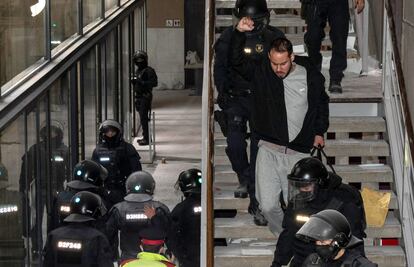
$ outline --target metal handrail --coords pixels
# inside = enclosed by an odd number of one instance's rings
[[[414,154],[413,129],[409,108],[405,84],[397,42],[391,2],[388,0],[384,3],[386,11],[384,15],[383,66],[383,77],[382,84],[384,96],[384,103],[387,126],[387,131],[389,138],[395,183],[394,183],[397,195],[403,233],[404,246],[406,251],[407,266],[414,266],[414,198],[413,200],[414,190],[413,162]]]
[[[212,117],[214,106],[214,90],[211,78],[213,53],[214,32],[215,12],[215,0],[205,0],[205,29],[203,79],[202,110],[202,170],[204,181],[202,187],[202,202],[201,229],[201,248],[200,266],[205,267],[214,267],[214,229],[213,184],[213,170],[214,140],[213,121]]]

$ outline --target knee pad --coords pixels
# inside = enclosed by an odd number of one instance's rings
[[[247,131],[247,120],[241,116],[237,115],[230,115],[229,117],[228,126],[230,131],[236,131],[244,133],[248,132]]]

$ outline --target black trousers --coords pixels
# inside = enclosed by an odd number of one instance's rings
[[[149,113],[151,109],[152,99],[152,95],[149,97],[140,97],[135,99],[135,107],[138,112],[140,116],[140,121],[142,126],[143,134],[143,139],[148,140],[149,140]]]
[[[329,72],[331,81],[341,81],[343,77],[343,72],[347,66],[347,51],[346,49],[350,17],[348,0],[315,0],[316,4],[311,6],[307,15],[306,14],[307,31],[304,37],[304,41],[307,47],[309,56],[314,64],[320,69],[322,64],[322,56],[320,52],[321,43],[325,35],[324,29],[328,21],[330,26],[330,31],[329,33],[332,44],[332,55]]]
[[[256,140],[250,136],[250,152],[247,151],[247,140],[249,137],[247,131],[247,124],[250,120],[251,106],[250,97],[234,97],[229,102],[228,106],[225,110],[228,122],[227,135],[227,144],[226,153],[231,163],[233,171],[238,175],[239,181],[242,184],[247,184],[251,203],[257,203],[255,196],[255,167],[256,157],[258,149]],[[250,153],[250,162],[247,154]]]

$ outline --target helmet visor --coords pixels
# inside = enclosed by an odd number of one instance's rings
[[[319,240],[320,241],[333,239],[336,235],[336,231],[332,228],[332,226],[325,221],[317,217],[312,216],[307,223],[304,224],[299,230],[296,234],[296,237],[306,242],[311,242]]]
[[[307,202],[308,202],[314,199],[316,195],[317,191],[317,185],[316,181],[301,181],[289,180],[288,185],[288,194],[289,202],[292,203],[294,209],[301,208],[305,206]]]

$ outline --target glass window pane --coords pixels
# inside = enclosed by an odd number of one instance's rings
[[[134,45],[135,51],[138,50],[145,50],[145,48],[143,46],[143,30],[142,20],[143,12],[143,8],[136,8],[134,12]]]
[[[52,0],[51,3],[51,43],[52,49],[58,46],[67,39],[73,35],[77,33],[77,24],[78,20],[77,18],[78,14],[77,5],[77,1],[69,0]]]
[[[27,68],[32,65],[44,56],[44,48],[45,38],[43,26],[44,26],[44,11],[42,11],[44,7],[40,4],[34,5],[36,12],[33,18],[30,13],[30,7],[36,1],[10,0],[1,0],[0,5],[0,88],[8,82],[7,87],[9,87],[16,83],[19,79],[17,75]],[[12,80],[15,76],[17,78]]]
[[[118,0],[105,0],[105,11],[107,11],[115,7],[116,5],[117,7]]]
[[[85,26],[96,20],[100,18],[101,12],[101,1],[91,0],[83,0],[83,26]]]
[[[131,57],[129,49],[130,45],[129,39],[129,35],[128,18],[122,22],[122,100],[123,104],[122,111],[122,123],[124,127],[124,138],[130,142],[131,133],[131,128],[132,124],[131,120],[129,100],[131,99],[130,90],[130,72],[131,74],[130,65],[130,59]]]
[[[115,57],[117,52],[116,47],[116,36],[115,31],[112,31],[107,37],[105,41],[106,53],[106,73],[107,77],[106,77],[107,109],[107,119],[117,119],[116,103],[117,99],[117,90],[118,92],[117,83],[117,76],[116,59]]]
[[[65,73],[57,80],[52,84],[49,90],[50,104],[50,122],[51,128],[50,132],[51,142],[51,152],[56,158],[53,163],[52,168],[52,188],[55,192],[61,190],[62,182],[65,180],[70,180],[70,153],[68,147],[70,147],[69,117],[69,77],[68,73]]]
[[[96,79],[96,60],[95,49],[92,49],[85,57],[83,60],[83,76],[84,82],[83,84],[84,88],[82,89],[84,96],[84,126],[85,154],[85,158],[91,158],[93,150],[96,146],[96,133],[97,129],[96,120],[97,116],[96,101],[96,92],[97,88]]]
[[[22,177],[25,174],[21,172],[22,166],[22,157],[25,153],[24,116],[20,116],[1,132],[0,137],[0,151],[1,155],[0,170],[0,207],[4,210],[0,214],[0,242],[5,245],[1,248],[3,255],[12,255],[13,261],[18,266],[26,266],[23,263],[27,250],[24,249],[24,243],[23,234],[27,237],[27,231],[24,231],[24,226],[28,226],[24,214],[29,211],[25,205],[27,197],[23,197],[26,191],[26,187],[22,183]]]
[[[45,103],[43,98],[39,103],[35,103],[27,115],[27,137],[28,150],[22,158],[22,164],[20,186],[24,194],[25,201],[28,205],[27,210],[24,210],[26,214],[24,227],[28,229],[28,234],[26,235],[29,239],[29,245],[31,254],[29,262],[34,263],[37,261],[46,239],[47,229],[47,211],[45,208],[47,202],[48,196],[46,188],[47,180],[47,158],[48,160],[46,138],[40,136],[39,128],[41,123],[45,121],[46,117],[45,108]]]

